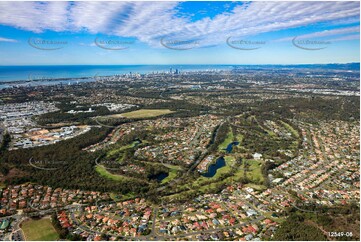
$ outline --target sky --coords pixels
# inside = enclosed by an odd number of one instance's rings
[[[0,4],[0,65],[94,65],[147,64],[299,64],[360,62],[360,3],[356,1],[316,2],[262,2],[258,1],[250,2],[106,2],[2,2]]]

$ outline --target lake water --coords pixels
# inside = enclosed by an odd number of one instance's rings
[[[229,144],[228,145],[226,149],[225,149],[227,153],[231,153],[233,148],[233,146],[238,145],[239,145],[239,142],[237,141],[235,141]]]
[[[160,182],[167,177],[168,177],[169,174],[164,172],[162,172],[160,173],[155,175],[149,176],[149,179],[154,180],[158,180],[156,181]]]
[[[225,166],[226,165],[224,157],[219,157],[216,161],[216,162],[208,166],[208,169],[206,173],[202,173],[202,176],[207,177],[213,177],[216,173],[218,169]],[[226,149],[224,149],[227,153],[231,153],[233,149],[233,146],[238,145],[239,145],[239,142],[237,141],[235,141],[227,145]]]
[[[202,173],[202,176],[207,177],[213,177],[216,173],[218,169],[225,166],[226,165],[224,157],[219,157],[216,161],[216,162],[208,166],[208,169],[206,173]]]

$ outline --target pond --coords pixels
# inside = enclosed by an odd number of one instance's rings
[[[228,145],[226,149],[225,149],[227,153],[231,153],[234,145],[239,145],[239,142],[237,141],[235,141],[229,144]]]
[[[153,175],[149,176],[148,178],[152,180],[158,180],[156,181],[160,182],[167,177],[168,177],[169,173],[163,172]]]
[[[216,173],[218,169],[225,166],[226,165],[224,157],[219,157],[214,164],[209,165],[208,169],[206,173],[202,173],[201,175],[205,177],[213,177]],[[226,149],[224,149],[228,154],[232,152],[233,148],[233,146],[238,145],[239,145],[239,142],[237,141],[235,141],[227,145]]]
[[[213,177],[216,173],[218,169],[225,166],[226,165],[224,157],[219,157],[216,161],[216,162],[208,166],[208,169],[206,173],[202,173],[202,176],[207,177]]]

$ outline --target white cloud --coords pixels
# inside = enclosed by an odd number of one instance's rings
[[[360,39],[360,35],[358,34],[354,34],[356,35],[349,35],[337,38],[331,39],[329,40],[332,42],[340,41],[355,40]]]
[[[17,40],[13,39],[6,38],[0,37],[0,42],[14,42],[12,43],[19,42]]]
[[[65,31],[68,27],[67,18],[67,10],[68,2],[49,2],[45,3],[41,2],[0,2],[0,24],[5,25],[12,26],[20,29],[32,31],[36,33],[39,33],[45,30],[61,31]]]
[[[296,39],[304,39],[308,38],[310,39],[315,38],[319,38],[324,37],[341,35],[348,34],[352,34],[360,32],[360,30],[359,26],[355,26],[353,27],[341,28],[329,30],[326,30],[303,35],[295,36],[279,39],[278,38],[277,42],[286,41],[290,41],[296,37],[298,38]]]
[[[182,14],[178,7],[180,3],[174,2],[48,2],[44,3],[38,2],[0,2],[0,24],[14,27],[39,33],[46,30],[79,32],[84,31],[94,34],[98,33],[128,37],[134,37],[153,46],[160,46],[159,39],[164,36],[181,38],[185,40],[196,39],[204,46],[223,43],[228,36],[249,36],[286,29],[304,26],[311,26],[317,23],[359,23],[359,2],[337,2],[248,2],[238,6],[228,12],[222,13],[210,18],[206,17],[196,21],[192,22],[187,14]]]
[[[69,12],[69,16],[70,29],[74,31],[86,30],[92,33],[107,32],[110,28],[115,26],[116,24],[117,15],[122,12],[126,10],[128,3],[124,2],[74,2],[70,8]]]

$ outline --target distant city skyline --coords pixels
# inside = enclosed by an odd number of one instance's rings
[[[321,2],[262,2],[253,2],[0,2],[0,65],[169,65],[186,64],[202,65],[223,64],[227,65],[292,64],[315,64],[360,62],[360,3],[355,1]]]

